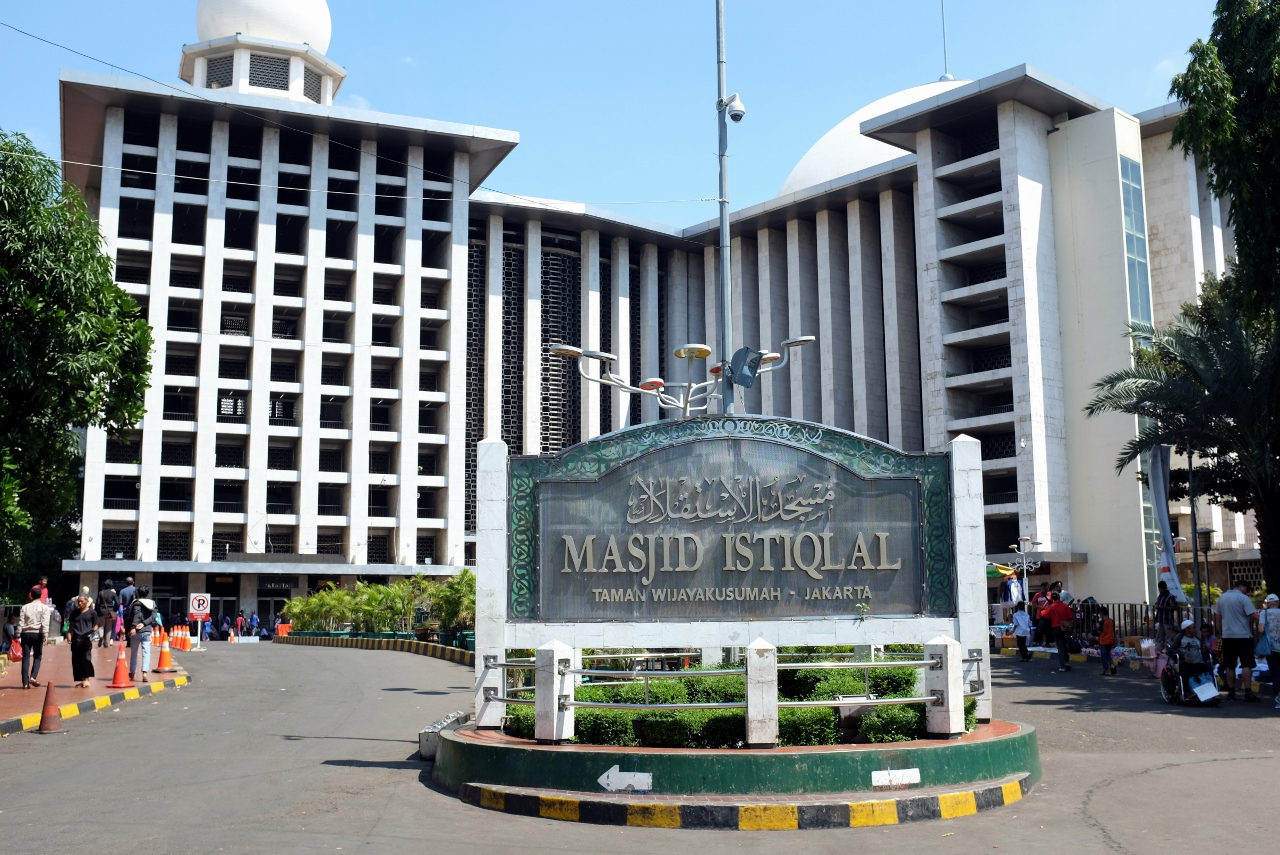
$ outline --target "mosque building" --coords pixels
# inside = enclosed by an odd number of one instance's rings
[[[719,256],[716,221],[683,228],[646,222],[580,203],[533,199],[477,189],[518,146],[517,132],[334,106],[347,72],[327,56],[332,26],[325,0],[199,0],[196,43],[183,47],[177,85],[72,70],[61,73],[62,144],[67,173],[100,222],[120,285],[137,299],[154,330],[153,377],[142,422],[122,438],[88,431],[81,557],[64,563],[86,586],[132,574],[179,613],[188,592],[210,592],[215,612],[278,613],[284,599],[326,583],[454,573],[475,559],[475,443],[497,435],[516,453],[552,453],[600,434],[665,417],[654,401],[580,382],[574,364],[547,354],[555,342],[614,353],[623,376],[702,380],[671,352],[685,342],[717,342]],[[1082,411],[1097,378],[1131,363],[1124,327],[1132,318],[1167,323],[1209,272],[1222,273],[1233,245],[1225,204],[1209,192],[1204,169],[1169,146],[1177,104],[1131,115],[1025,64],[975,81],[946,80],[906,89],[859,109],[813,144],[773,200],[731,212],[732,345],[772,350],[798,334],[817,338],[740,397],[741,410],[836,425],[910,451],[940,451],[961,433],[981,440],[988,558],[1003,562],[1020,534],[1035,539],[1041,574],[1106,603],[1154,600],[1155,558],[1151,500],[1134,469],[1117,478],[1113,460],[1137,422],[1117,414],[1088,420]],[[1260,577],[1256,532],[1249,518],[1202,503],[1220,572]],[[1189,536],[1186,502],[1170,506],[1177,526]]]

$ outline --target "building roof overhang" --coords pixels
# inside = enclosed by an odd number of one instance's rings
[[[247,121],[317,133],[373,139],[395,145],[415,145],[431,151],[467,152],[471,155],[470,182],[472,187],[484,181],[519,142],[518,132],[365,110],[237,93],[231,89],[197,90],[182,84],[167,84],[112,75],[64,69],[60,74],[62,156],[66,178],[82,189],[100,185],[105,108],[113,106],[155,113],[162,112],[207,119]]]
[[[487,190],[476,190],[469,200],[473,215],[500,215],[506,220],[514,222],[538,221],[547,226],[573,231],[596,230],[614,237],[621,237],[673,249],[690,249],[680,228],[627,215],[589,204],[522,196]]]
[[[1181,116],[1185,109],[1180,102],[1172,102],[1135,114],[1135,118],[1139,121],[1141,137],[1144,139],[1172,131],[1177,120]]]
[[[1017,101],[1050,116],[1066,114],[1070,119],[1107,109],[1110,105],[1032,66],[1023,64],[944,92],[895,111],[861,122],[862,134],[915,152],[917,131],[964,119],[977,111],[1008,101]]]
[[[238,48],[249,49],[257,48],[273,53],[299,56],[322,73],[334,78],[334,94],[336,94],[346,76],[346,70],[308,45],[292,43],[235,34],[217,39],[183,46],[178,78],[190,83],[193,78],[196,57],[226,54]]]

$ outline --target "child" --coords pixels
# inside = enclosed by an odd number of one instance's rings
[[[1027,615],[1025,602],[1018,602],[1013,613],[1014,634],[1018,648],[1020,657],[1024,662],[1032,658],[1028,650],[1028,639],[1031,629],[1031,618]]]
[[[1097,641],[1102,662],[1102,672],[1103,676],[1116,674],[1116,669],[1112,661],[1112,652],[1116,643],[1115,627],[1114,620],[1110,617],[1106,607],[1099,607],[1098,611],[1101,621]]]

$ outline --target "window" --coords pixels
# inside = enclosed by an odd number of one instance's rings
[[[122,251],[117,255],[115,280],[120,283],[127,283],[147,285],[150,281],[151,254],[147,253],[127,252]]]
[[[345,376],[345,370],[344,366],[327,364],[321,366],[321,384],[325,385],[342,386],[346,385]]]
[[[225,335],[246,336],[251,336],[250,319],[248,315],[233,313],[225,311],[220,320],[220,332]]]
[[[267,459],[267,468],[271,470],[280,470],[287,471],[296,469],[294,462],[295,456],[293,447],[287,446],[272,446],[268,448]]]
[[[242,124],[232,123],[229,128],[229,149],[228,153],[230,157],[252,160],[259,160],[261,155],[262,131],[260,127]]]
[[[157,159],[153,157],[133,154],[123,154],[122,159],[121,188],[154,190],[156,185],[156,175]]]
[[[372,448],[369,452],[369,472],[372,474],[392,474],[392,456],[390,452],[386,450],[373,450]]]
[[[272,336],[274,339],[291,340],[298,338],[298,321],[296,317],[284,315],[278,315],[272,319]]]
[[[175,203],[173,207],[171,238],[174,243],[201,247],[204,243],[206,210],[205,206]]]
[[[224,246],[228,248],[250,250],[255,249],[257,212],[232,209],[226,211]]]
[[[435,392],[439,391],[439,377],[437,373],[433,372],[422,372],[419,378],[419,391],[431,392]]]
[[[280,426],[295,426],[295,401],[287,398],[274,398],[269,401],[269,424]]]
[[[134,560],[137,552],[137,529],[103,528],[101,539],[102,560]]]
[[[276,253],[304,256],[305,252],[308,218],[303,216],[281,215],[277,217],[276,236]]]
[[[322,400],[320,407],[320,428],[325,429],[345,429],[349,426],[345,423],[344,406],[343,400]],[[333,471],[346,471],[341,469]]]
[[[316,103],[320,103],[322,95],[322,79],[321,75],[309,68],[304,68],[303,94],[307,98]]]
[[[344,453],[341,448],[321,448],[319,451],[318,465],[319,471],[328,472],[345,472]]]
[[[358,182],[349,180],[329,178],[328,191],[326,199],[327,208],[331,210],[355,212],[357,208],[358,196]]]
[[[404,188],[391,185],[377,184],[375,190],[376,194],[375,203],[375,214],[379,216],[403,217],[405,208]]]
[[[357,139],[342,139],[331,136],[329,142],[329,169],[350,172],[358,172],[361,152],[361,141]]]
[[[215,531],[212,536],[212,560],[217,561],[225,561],[229,553],[243,553],[243,537],[239,531]]]
[[[192,492],[193,482],[189,479],[161,478],[160,485],[158,510],[163,511],[188,512],[192,511]]]
[[[247,398],[243,393],[219,391],[217,422],[226,423],[245,423],[247,415]]]
[[[353,260],[353,254],[352,247],[355,223],[331,219],[326,221],[326,244],[325,257],[330,258]]]
[[[170,375],[189,376],[197,376],[197,356],[192,353],[178,353],[170,352],[166,354],[164,373]]]
[[[326,554],[339,555],[343,553],[343,539],[341,533],[325,533],[321,534],[317,534],[317,543],[316,554]]]
[[[126,110],[124,119],[123,144],[128,145],[154,147],[158,146],[159,128],[159,114],[145,114],[130,110]]]
[[[416,563],[422,565],[430,565],[436,563],[436,537],[433,535],[428,535],[418,534],[416,544]]]
[[[254,271],[254,263],[227,261],[224,267],[222,290],[231,293],[251,293]]]
[[[257,201],[259,197],[260,170],[240,167],[228,167],[227,198],[250,201]]]
[[[295,129],[283,128],[280,135],[280,162],[304,166],[310,166],[313,137],[309,134]]]
[[[293,383],[297,382],[297,365],[294,363],[278,362],[271,362],[271,381],[278,382]]]
[[[332,318],[326,318],[323,323],[322,328],[322,339],[324,342],[337,343],[342,343],[346,341],[346,332],[347,324],[344,319]]]
[[[230,55],[208,58],[206,69],[206,88],[217,89],[229,87],[233,84],[234,55]]]
[[[203,259],[190,257],[174,256],[171,260],[169,287],[180,288],[199,289],[201,285],[203,269]]]
[[[216,481],[214,485],[213,504],[213,512],[218,513],[244,513],[243,497],[244,487],[244,482],[238,481]]]
[[[284,91],[289,90],[289,58],[258,54],[250,54],[249,82],[251,86]]]
[[[217,444],[215,448],[215,466],[219,468],[245,468],[245,448],[241,445],[233,445]]]
[[[218,377],[224,379],[247,379],[248,373],[248,362],[244,359],[240,359],[224,357],[220,357],[219,362]]]
[[[140,438],[134,442],[122,439],[108,438],[106,444],[105,463],[140,464]]]
[[[158,534],[157,547],[157,561],[191,561],[190,541],[191,535],[189,530],[160,530]]]
[[[294,486],[288,483],[274,482],[268,482],[267,489],[267,514],[294,514]]]
[[[372,486],[368,488],[368,515],[375,517],[387,517],[392,515],[390,507],[391,495],[390,487]]]
[[[266,538],[266,552],[276,554],[290,554],[294,553],[294,534],[292,529],[281,531],[277,529],[267,533]]]
[[[177,121],[176,144],[178,150],[206,154],[211,152],[211,143],[212,121],[208,120],[185,116],[179,116]]]
[[[310,204],[309,197],[310,179],[309,175],[289,172],[282,172],[278,174],[277,200],[278,204],[306,207]]]
[[[1134,160],[1121,156],[1121,178],[1130,314],[1131,320],[1152,322],[1152,313],[1141,165]]]
[[[118,236],[122,238],[144,240],[151,240],[153,227],[154,213],[154,201],[149,199],[140,199],[124,197],[120,199]]]
[[[417,518],[424,519],[438,518],[439,516],[437,505],[437,491],[423,488],[419,488],[417,495]]]
[[[343,487],[320,485],[317,492],[317,511],[318,515],[335,516],[343,516]]]
[[[194,466],[194,450],[192,444],[188,442],[163,442],[161,450],[161,465]]]
[[[418,474],[424,476],[437,476],[437,455],[433,452],[419,451],[418,460]]]
[[[374,535],[369,538],[367,549],[367,563],[372,564],[385,564],[390,563],[390,537],[387,535]]]

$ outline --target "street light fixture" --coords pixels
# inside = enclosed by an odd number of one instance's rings
[[[1016,570],[1021,571],[1023,578],[1023,596],[1025,600],[1029,595],[1029,591],[1027,577],[1030,571],[1040,568],[1042,562],[1038,560],[1030,560],[1029,555],[1032,550],[1025,547],[1039,547],[1043,543],[1026,536],[1019,536],[1017,544],[1010,544],[1009,548],[1018,556],[1009,564]]]

